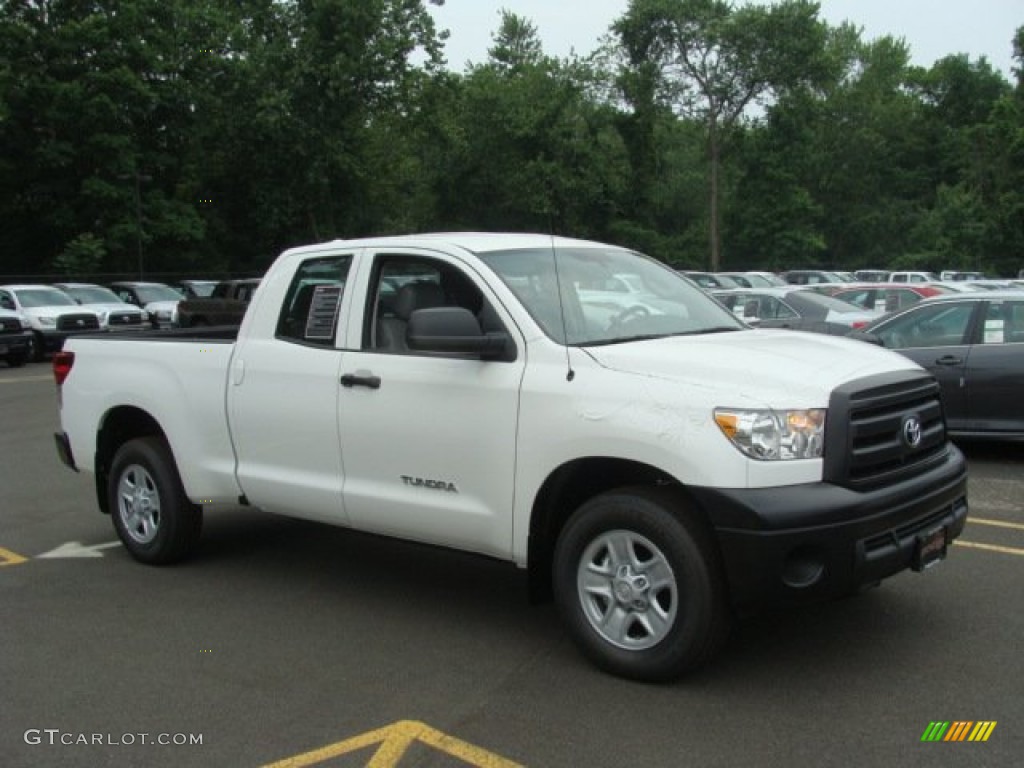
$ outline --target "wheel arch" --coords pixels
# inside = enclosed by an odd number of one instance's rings
[[[95,487],[99,509],[106,514],[110,513],[107,495],[107,486],[110,470],[114,457],[121,445],[130,440],[143,437],[152,436],[166,439],[166,434],[153,416],[141,408],[130,406],[120,406],[109,411],[104,415],[97,436],[95,459]]]
[[[542,485],[534,501],[530,519],[527,562],[529,595],[532,602],[548,602],[553,596],[552,580],[554,551],[559,535],[573,512],[589,499],[617,488],[641,486],[671,488],[704,523],[710,527],[707,517],[696,501],[676,479],[659,468],[632,460],[609,457],[587,457],[573,460],[560,466],[550,474]]]

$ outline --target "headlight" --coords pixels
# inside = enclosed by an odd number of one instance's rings
[[[170,320],[172,315],[171,311],[166,309],[157,310],[152,313],[155,318],[159,320]]]
[[[22,330],[27,330],[31,329],[31,324],[27,319],[23,317],[19,317],[20,322]]]
[[[46,316],[37,316],[37,320],[41,326],[55,327],[57,321],[56,317]]]
[[[784,460],[822,458],[823,453],[826,409],[793,410],[785,411],[718,408],[714,412],[715,421],[730,441],[746,455],[759,460]]]

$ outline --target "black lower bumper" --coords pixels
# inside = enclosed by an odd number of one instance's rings
[[[921,475],[881,488],[861,492],[825,483],[758,489],[690,488],[697,500],[707,512],[716,532],[734,605],[742,614],[769,604],[799,603],[844,595],[910,568],[920,570],[944,557],[947,545],[961,533],[967,518],[966,463],[960,451],[951,443],[944,461]]]
[[[14,334],[0,334],[0,357],[26,355],[30,352],[32,339],[32,335],[30,331],[23,331],[25,332]]]

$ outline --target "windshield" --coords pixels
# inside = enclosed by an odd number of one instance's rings
[[[184,298],[181,294],[168,286],[162,285],[147,285],[136,287],[136,292],[141,303],[144,304],[161,301],[179,301]]]
[[[609,247],[572,247],[556,249],[529,249],[487,253],[479,255],[518,298],[548,336],[559,343],[582,346],[684,334],[738,330],[746,327],[714,300],[692,283],[661,263],[630,251]],[[629,290],[621,290],[622,282],[628,282]]]
[[[80,304],[93,304],[108,303],[121,304],[125,303],[118,296],[108,289],[98,286],[69,286],[63,289],[68,294]]]
[[[37,289],[23,289],[14,291],[22,307],[29,308],[53,306],[76,306],[75,302],[66,294],[56,289],[41,288]]]

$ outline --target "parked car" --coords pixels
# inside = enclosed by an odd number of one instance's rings
[[[879,269],[864,269],[857,270],[853,273],[856,281],[867,282],[888,282],[891,271]]]
[[[753,288],[757,288],[782,285],[786,285],[786,282],[773,273],[767,272],[747,271],[749,272],[723,272],[714,274],[727,277],[735,282],[738,287]]]
[[[841,283],[848,282],[838,272],[823,270],[813,270],[797,269],[784,272],[779,276],[788,284],[793,285],[808,285],[824,283]]]
[[[922,571],[944,558],[967,521],[967,469],[963,454],[946,439],[938,387],[933,378],[900,354],[839,337],[749,329],[692,282],[626,248],[541,234],[437,233],[325,243],[288,250],[273,264],[240,328],[183,331],[166,338],[74,339],[54,363],[60,422],[54,446],[65,465],[91,476],[96,501],[131,556],[153,566],[181,560],[197,550],[204,515],[221,503],[252,505],[255,509],[492,556],[523,568],[533,598],[554,597],[569,635],[601,669],[641,681],[668,681],[708,661],[725,640],[733,615],[842,596],[907,570]],[[627,311],[614,323],[593,322],[577,292],[599,275],[637,274],[667,306],[662,314]],[[387,563],[367,566],[366,579],[388,577]],[[195,584],[210,568],[177,575]]]
[[[688,270],[680,270],[681,275],[682,274],[706,290],[739,288],[741,286],[730,277],[717,273]]]
[[[174,327],[177,323],[177,305],[185,297],[179,292],[164,283],[137,281],[123,281],[110,284],[109,288],[121,299],[142,308],[147,313],[152,326],[158,328]]]
[[[854,335],[898,351],[930,371],[940,383],[946,420],[950,433],[961,436],[1024,439],[1024,325],[1024,291],[986,291],[948,294],[927,299],[905,310],[879,319]]]
[[[0,308],[0,358],[4,359],[10,367],[20,367],[32,356],[34,347],[33,335],[28,322],[22,315],[14,311]]]
[[[84,310],[65,293],[52,286],[37,284],[0,285],[0,307],[20,314],[29,323],[33,336],[31,355],[35,361],[42,361],[47,353],[59,350],[67,337],[72,334],[100,330],[99,315],[95,311]]]
[[[147,316],[142,309],[121,299],[108,288],[90,283],[57,283],[53,286],[69,295],[78,305],[96,312],[99,317],[101,328],[112,330],[139,330],[147,327]]]
[[[925,298],[951,292],[950,290],[933,284],[895,284],[884,283],[852,286],[848,288],[840,288],[830,293],[833,297],[849,302],[869,312],[880,315],[913,305]]]
[[[211,296],[219,281],[215,280],[185,279],[172,284],[172,287],[183,295],[186,299],[207,297]]]
[[[740,289],[729,291],[714,291],[713,295],[735,314],[748,323],[761,328],[784,328],[836,335],[845,335],[852,329],[865,326],[874,318],[873,314],[841,300],[807,289],[790,286],[760,289]]]
[[[240,323],[260,283],[258,278],[220,281],[210,296],[185,299],[177,305],[177,325],[181,327],[194,327],[216,325],[236,325]]]
[[[941,282],[940,276],[932,272],[924,271],[893,271],[889,277],[889,281],[896,283],[924,283]]]

